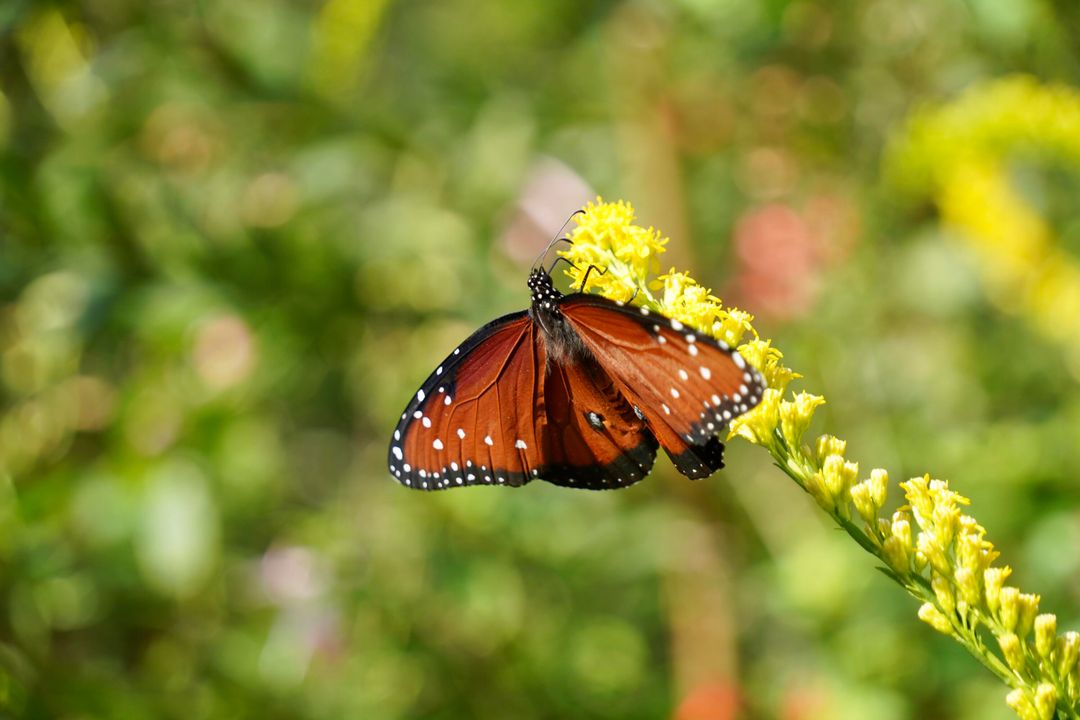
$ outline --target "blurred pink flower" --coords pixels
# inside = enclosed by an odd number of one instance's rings
[[[857,219],[851,203],[841,196],[821,195],[808,199],[802,213],[783,203],[771,203],[747,212],[737,222],[734,233],[737,273],[726,296],[740,306],[750,308],[759,316],[781,320],[791,320],[811,311],[820,291],[823,271],[830,265],[846,257],[856,236]]]

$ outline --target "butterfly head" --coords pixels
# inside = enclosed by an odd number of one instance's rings
[[[560,314],[559,307],[559,302],[562,297],[562,293],[555,289],[550,275],[541,268],[532,271],[527,280],[531,293],[531,306],[534,314],[550,317],[556,317]]]

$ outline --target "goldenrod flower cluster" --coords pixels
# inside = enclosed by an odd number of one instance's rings
[[[590,265],[607,271],[589,273],[589,285],[611,299],[639,303],[731,344],[764,375],[768,386],[758,407],[732,421],[728,437],[739,436],[768,450],[778,465],[808,493],[854,540],[884,563],[887,574],[921,603],[917,616],[936,630],[953,638],[1011,688],[1006,700],[1022,720],[1049,720],[1059,715],[1080,719],[1080,633],[1058,633],[1055,615],[1039,613],[1039,597],[1006,584],[1012,569],[993,565],[998,555],[981,525],[965,510],[971,502],[950,488],[948,482],[923,476],[900,483],[905,503],[890,513],[886,508],[890,480],[885,469],[875,468],[866,476],[846,454],[846,442],[830,435],[804,441],[815,411],[826,400],[809,392],[788,393],[788,384],[800,376],[784,366],[782,353],[754,331],[749,313],[724,308],[720,300],[685,274],[672,271],[652,281],[649,275],[665,242],[655,230],[635,227],[632,205],[598,201],[577,217],[569,249],[560,253],[575,266],[568,272],[578,284]]]
[[[1032,77],[1016,76],[974,87],[954,102],[914,114],[905,132],[892,143],[885,167],[894,185],[908,192],[933,196],[945,223],[954,228],[972,250],[989,293],[1003,310],[1017,313],[1035,323],[1037,330],[1066,348],[1071,369],[1080,378],[1080,337],[1073,330],[1080,322],[1080,263],[1059,243],[1052,227],[1012,184],[1007,163],[1017,156],[1080,167],[1080,90],[1066,86],[1044,85]]]

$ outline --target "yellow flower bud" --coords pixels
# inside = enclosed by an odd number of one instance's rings
[[[856,484],[851,488],[850,493],[851,499],[857,511],[864,521],[872,527],[876,522],[878,509],[875,505],[869,481],[867,480]]]
[[[1024,656],[1023,647],[1020,638],[1013,633],[1006,633],[998,638],[999,645],[1007,663],[1015,672],[1022,672],[1024,668]]]
[[[1054,650],[1057,637],[1057,617],[1053,614],[1040,614],[1034,619],[1035,639],[1035,645],[1036,651],[1040,657],[1046,659],[1050,658]]]
[[[957,564],[961,567],[967,568],[973,572],[981,572],[983,568],[983,541],[979,535],[962,530],[957,536],[955,543],[955,552],[957,560]]]
[[[906,482],[900,484],[905,491],[905,496],[913,511],[920,527],[929,527],[932,521],[934,505],[928,489],[929,475],[913,478]]]
[[[1006,701],[1010,708],[1014,710],[1021,720],[1041,720],[1033,702],[1025,690],[1017,688],[1007,694]]]
[[[1007,586],[1000,590],[1000,608],[999,615],[1001,623],[1006,630],[1011,632],[1016,629],[1020,611],[1019,602],[1019,591],[1017,587]]]
[[[927,560],[934,570],[943,575],[950,574],[951,568],[947,553],[949,549],[940,544],[936,535],[931,529],[921,531],[918,535],[916,544],[919,551]]]
[[[826,457],[822,466],[822,474],[826,488],[837,504],[844,503],[848,492],[858,473],[858,463],[845,462],[842,456],[834,454]]]
[[[809,479],[806,484],[806,489],[820,506],[828,512],[833,512],[835,509],[835,504],[833,498],[826,485],[822,472],[815,472]]]
[[[892,534],[901,537],[909,548],[914,548],[912,537],[911,524],[912,517],[907,512],[902,509],[893,513],[892,518]]]
[[[820,396],[802,392],[795,396],[793,401],[783,401],[779,408],[781,431],[790,448],[798,448],[801,444],[801,440],[812,420],[816,408],[825,403],[825,399]]]
[[[911,561],[910,545],[905,543],[894,535],[886,538],[883,545],[883,551],[885,559],[889,565],[894,571],[902,576],[909,574]]]
[[[968,606],[977,606],[980,600],[980,585],[979,580],[980,576],[967,567],[962,567],[957,569],[954,575],[955,583],[958,589],[958,597]]]
[[[1057,689],[1052,684],[1046,683],[1040,683],[1037,687],[1035,693],[1034,704],[1040,720],[1051,720],[1055,717],[1058,697]]]
[[[935,572],[932,575],[931,586],[938,601],[940,607],[947,615],[951,615],[955,612],[956,606],[956,599],[951,585],[945,577]]]
[[[887,499],[888,485],[888,474],[886,470],[880,468],[876,468],[871,471],[869,482],[870,490],[874,506],[880,511],[884,506]]]
[[[960,513],[959,508],[953,507],[943,504],[935,504],[932,514],[932,523],[935,528],[938,541],[943,549],[947,549],[952,543],[955,537]]]
[[[1018,596],[1019,613],[1016,632],[1020,637],[1025,638],[1032,630],[1036,616],[1038,615],[1040,596],[1036,594],[1022,593]]]
[[[933,604],[928,602],[923,604],[919,609],[918,613],[918,617],[939,632],[948,635],[953,634],[953,628],[948,618]]]
[[[1057,658],[1057,671],[1060,677],[1066,677],[1076,668],[1078,656],[1080,656],[1080,633],[1073,631],[1068,631],[1061,636],[1057,641],[1055,650]]]
[[[984,571],[983,578],[985,587],[986,603],[990,611],[996,613],[1000,607],[1000,593],[1002,589],[1004,581],[1008,578],[1011,573],[1011,568],[1007,567],[1001,568],[988,568]]]
[[[826,458],[831,455],[836,455],[843,456],[846,449],[846,441],[842,440],[831,435],[822,435],[816,440],[814,458],[819,466],[823,465]]]

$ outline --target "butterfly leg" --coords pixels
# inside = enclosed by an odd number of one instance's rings
[[[590,264],[586,271],[581,283],[580,286],[579,292],[584,292],[589,275],[593,270],[597,270],[599,275],[605,275],[608,271],[606,268],[601,270],[596,266]]]

